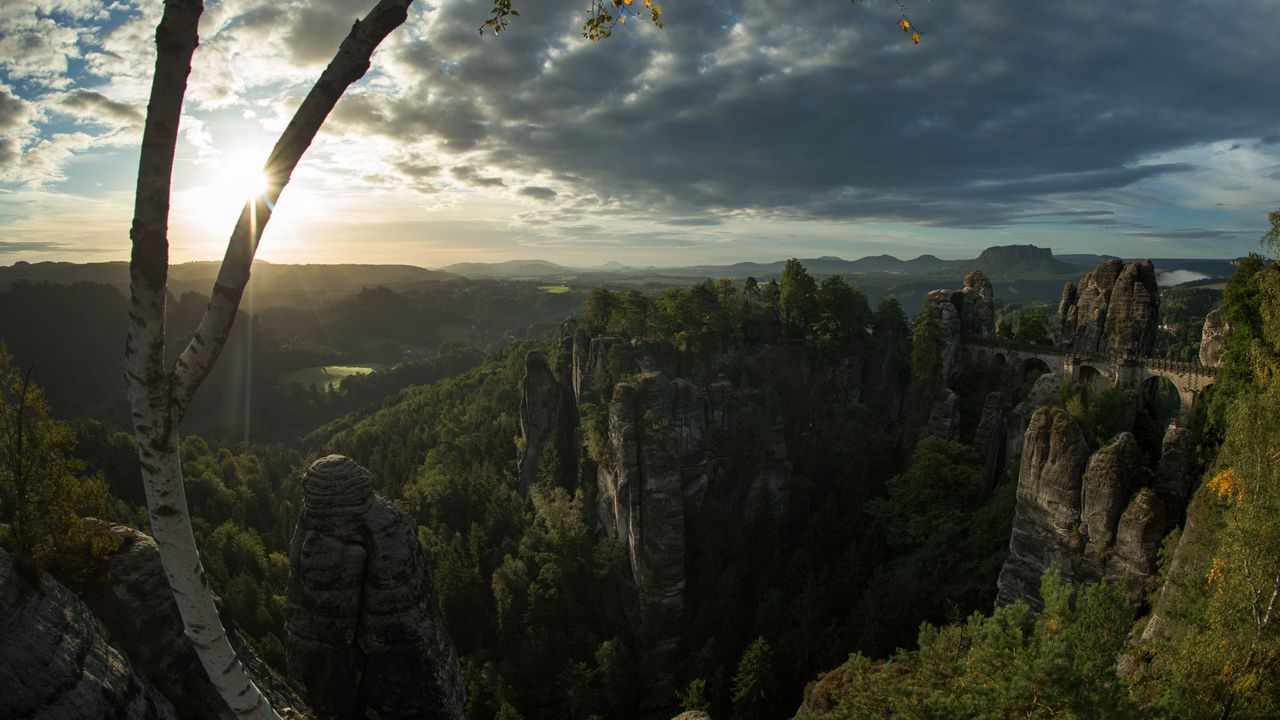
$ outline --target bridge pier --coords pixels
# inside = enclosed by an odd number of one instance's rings
[[[1185,391],[1179,390],[1180,401],[1179,422],[1181,425],[1186,426],[1190,423],[1191,415],[1193,407],[1198,398],[1199,393],[1194,391]]]

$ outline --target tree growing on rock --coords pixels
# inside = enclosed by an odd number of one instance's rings
[[[63,580],[78,581],[92,570],[92,557],[110,544],[107,538],[95,532],[83,519],[83,515],[100,513],[105,505],[106,487],[101,478],[84,478],[82,466],[70,456],[76,444],[74,434],[68,426],[52,419],[41,389],[32,379],[32,371],[15,368],[5,347],[0,343],[0,524],[0,542],[22,559],[52,572]]]

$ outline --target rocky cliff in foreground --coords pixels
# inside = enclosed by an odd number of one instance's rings
[[[1156,558],[1167,531],[1180,524],[1196,470],[1190,431],[1171,427],[1162,442],[1163,453],[1155,473],[1147,466],[1134,435],[1125,431],[1094,452],[1076,421],[1063,409],[1046,405],[1035,412],[1025,436],[1009,556],[998,578],[997,606],[1019,601],[1040,607],[1039,578],[1053,565],[1066,581],[1078,584],[1096,582],[1104,578],[1125,584],[1135,609],[1143,603],[1146,582],[1156,571]]]
[[[19,571],[12,556],[0,548],[0,662],[0,717],[45,720],[116,718],[131,720],[176,720],[179,716],[173,707],[146,678],[141,677],[124,654],[108,642],[106,629],[77,596],[46,573],[38,572],[32,578]]]
[[[44,572],[20,572],[11,557],[0,549],[0,689],[0,717],[64,720],[111,718],[126,720],[177,718],[184,720],[229,720],[234,717],[209,682],[182,625],[154,539],[125,526],[101,524],[100,530],[116,539],[116,549],[105,557],[100,577],[76,594]],[[233,630],[229,636],[248,672],[278,711],[293,719],[313,717],[303,700],[267,667]]]
[[[417,538],[416,522],[372,491],[373,475],[349,458],[332,454],[315,462],[303,478],[304,504],[291,546],[289,583],[287,595],[286,648],[290,678],[299,685],[319,718],[464,719],[464,687],[454,647],[444,627],[425,555]]]

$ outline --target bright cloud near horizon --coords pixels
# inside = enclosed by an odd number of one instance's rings
[[[522,0],[521,15],[501,37],[476,33],[491,4],[485,0],[418,0],[405,24],[375,54],[371,71],[347,92],[300,166],[264,236],[259,257],[276,262],[388,262],[429,266],[538,257],[566,264],[680,265],[836,255],[973,257],[988,244],[1034,243],[1059,253],[1090,252],[1136,257],[1233,257],[1255,250],[1268,213],[1280,206],[1280,96],[1274,85],[1274,29],[1280,26],[1280,3],[1269,1],[1132,0],[1125,3],[1047,3],[1018,0],[918,1],[909,14],[927,33],[917,47],[897,29],[898,5],[892,1],[666,0],[664,30],[634,22],[600,43],[580,38],[587,0]],[[162,3],[132,0],[38,0],[0,3],[0,262],[126,260],[140,132],[154,60],[153,36]],[[173,261],[219,258],[254,171],[357,15],[368,10],[344,0],[207,0],[179,140],[170,233]]]

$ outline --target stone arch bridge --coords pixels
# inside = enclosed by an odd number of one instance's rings
[[[1051,370],[1061,372],[1074,382],[1096,377],[1107,382],[1110,386],[1128,389],[1139,389],[1152,378],[1159,377],[1168,381],[1176,388],[1180,398],[1180,415],[1185,420],[1198,397],[1213,384],[1217,368],[1196,363],[1179,362],[1160,358],[1113,354],[1082,354],[1066,348],[1016,344],[996,341],[965,340],[960,345],[962,355],[972,359],[1002,360],[1007,366],[1017,368],[1020,374],[1025,373],[1034,362],[1038,361]]]

